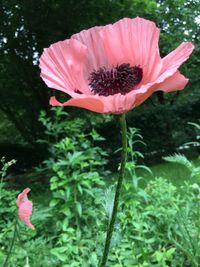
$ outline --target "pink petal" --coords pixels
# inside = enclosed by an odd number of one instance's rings
[[[27,195],[31,190],[30,188],[27,188],[23,190],[23,192],[18,195],[16,202],[17,207],[19,208],[19,206],[27,200],[28,200]]]
[[[103,112],[104,110],[103,103],[97,98],[99,97],[87,96],[85,95],[83,98],[81,94],[81,96],[76,98],[72,98],[69,100],[63,103],[61,103],[58,101],[57,101],[55,97],[51,97],[50,100],[50,105],[55,106],[73,106],[83,108],[99,113],[105,113]]]
[[[74,106],[87,109],[98,113],[107,113],[118,114],[126,112],[133,108],[135,100],[135,95],[131,94],[124,95],[118,94],[114,94],[116,95],[111,95],[106,97],[104,96],[92,96],[80,95],[80,97],[72,98],[69,100],[63,103],[58,102],[55,98],[56,97],[51,97],[50,102],[51,106]]]
[[[164,82],[164,80],[175,74],[177,70],[180,66],[183,63],[188,59],[194,48],[194,45],[190,42],[184,42],[177,48],[162,59],[162,62],[163,66],[161,70],[158,79],[154,82],[159,83]]]
[[[113,114],[120,114],[125,113],[132,109],[134,107],[135,103],[135,95],[129,93],[124,95],[119,94],[111,95],[106,97],[102,96],[101,99],[104,104],[104,113]]]
[[[86,46],[85,46],[78,41],[74,39],[69,40],[61,41],[51,45],[50,47],[45,49],[40,59],[41,77],[49,87],[62,91],[71,95],[76,89],[84,93],[90,94],[90,90],[88,86],[87,81],[84,76],[84,67],[86,60],[86,56],[87,50]]]
[[[165,80],[162,83],[158,84],[156,91],[161,90],[165,92],[170,92],[184,89],[184,88],[187,84],[188,83],[188,79],[184,76],[178,71],[170,77]]]
[[[23,190],[23,192],[18,195],[16,203],[18,208],[18,215],[21,220],[25,224],[30,228],[34,230],[36,228],[31,224],[30,220],[30,216],[32,215],[32,206],[33,206],[31,201],[29,201],[27,195],[30,191],[30,190],[31,189],[27,188]]]
[[[136,93],[135,98],[136,98],[135,101],[135,107],[139,106],[141,104],[150,97],[153,93],[154,92],[155,92],[157,84],[149,84],[145,86],[143,86],[143,87],[141,91],[141,92]]]
[[[19,208],[18,213],[19,217],[21,220],[23,222],[30,228],[34,230],[36,228],[31,224],[30,219],[31,214],[32,216],[32,202],[28,200],[22,204]]]
[[[180,65],[188,59],[194,48],[194,45],[190,42],[183,42],[183,43],[176,48],[176,49],[171,52],[166,56],[162,59],[163,65],[162,71],[167,71],[171,70],[173,74],[180,66]]]
[[[162,59],[162,62],[163,66],[157,79],[154,81],[145,85],[140,86],[140,88],[136,90],[133,90],[132,94],[136,94],[136,101],[135,106],[138,106],[142,103],[156,91],[161,90],[168,92],[179,90],[182,90],[186,85],[188,81],[184,76],[180,74],[177,70],[183,62],[187,60],[192,52],[194,48],[194,45],[190,42],[185,42],[187,43],[182,43],[179,47]]]
[[[155,91],[159,91],[170,92],[184,89],[188,82],[188,78],[187,80],[178,70],[176,73],[163,81],[164,82],[158,83],[153,83],[142,86],[139,90],[133,91],[131,92],[132,94],[135,93],[136,100],[135,103],[135,107],[140,105],[141,104],[152,95]]]
[[[87,47],[87,60],[86,64],[87,76],[91,71],[96,70],[103,66],[108,67],[108,62],[103,44],[100,39],[99,32],[103,27],[99,26],[98,27],[94,27],[87,30],[84,30],[79,33],[73,35],[72,38],[76,39]]]
[[[100,32],[101,37],[104,44],[105,50],[109,61],[111,65],[115,65],[125,63],[129,63],[133,66],[141,66],[143,69],[143,77],[142,84],[152,81],[156,78],[162,66],[158,46],[159,35],[160,31],[153,22],[138,17],[134,19],[125,18],[117,22],[112,25],[108,25],[102,28]]]

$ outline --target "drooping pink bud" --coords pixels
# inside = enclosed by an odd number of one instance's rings
[[[23,192],[18,195],[16,202],[16,204],[18,208],[18,215],[22,222],[28,226],[30,228],[34,230],[36,228],[31,224],[30,220],[30,216],[32,215],[32,209],[33,205],[31,201],[29,200],[28,199],[27,194],[32,190],[29,188],[27,188],[23,190]]]

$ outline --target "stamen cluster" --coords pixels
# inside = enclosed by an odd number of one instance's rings
[[[128,64],[124,63],[125,64],[118,65],[109,70],[104,67],[103,67],[96,71],[96,70],[91,73],[89,77],[89,84],[91,88],[93,93],[96,94],[106,96],[113,95],[119,93],[123,94],[124,95],[134,89],[134,85],[135,86],[142,80],[143,72],[142,68],[141,68],[137,66],[132,67]]]

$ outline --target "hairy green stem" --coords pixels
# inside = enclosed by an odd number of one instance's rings
[[[110,245],[114,228],[115,221],[117,216],[117,212],[118,208],[120,193],[125,172],[125,168],[127,159],[127,128],[126,123],[125,114],[123,114],[119,116],[119,118],[121,129],[122,149],[121,156],[121,160],[120,171],[118,180],[116,188],[115,196],[114,200],[112,213],[111,218],[109,222],[105,244],[102,259],[100,265],[100,267],[105,267],[106,265],[107,260],[109,252]]]
[[[8,253],[2,267],[6,267],[8,263],[9,259],[11,255],[11,254],[14,244],[16,238],[17,226],[17,218],[14,225],[14,230],[13,235],[10,246]]]

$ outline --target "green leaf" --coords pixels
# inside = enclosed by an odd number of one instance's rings
[[[81,218],[82,215],[82,206],[80,202],[76,202],[76,208],[78,213]]]
[[[51,254],[55,256],[60,260],[63,262],[66,262],[67,258],[68,260],[68,256],[65,252],[69,249],[66,247],[61,247],[57,248],[54,248],[50,250]]]

